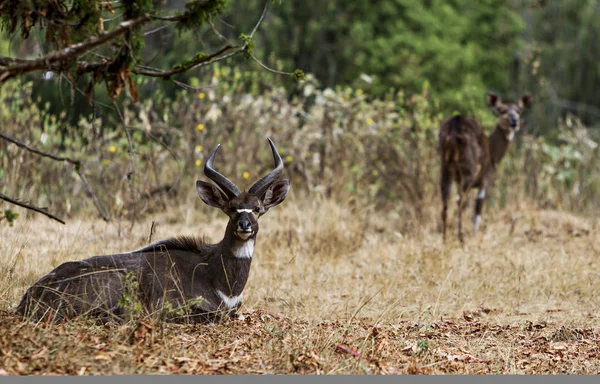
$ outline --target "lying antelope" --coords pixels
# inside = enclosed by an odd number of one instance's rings
[[[131,286],[137,287],[134,293],[137,299],[149,313],[163,313],[165,307],[170,309],[170,319],[187,319],[193,322],[219,320],[223,314],[234,314],[241,304],[243,290],[247,281],[259,226],[257,219],[271,208],[281,203],[287,195],[290,186],[289,179],[280,179],[283,173],[283,162],[273,142],[268,138],[274,159],[275,169],[256,182],[248,191],[241,192],[237,186],[213,168],[213,161],[219,145],[214,149],[205,165],[204,174],[217,185],[200,180],[196,182],[197,191],[204,203],[222,210],[229,218],[223,239],[218,244],[207,244],[195,237],[177,237],[159,241],[128,253],[92,257],[85,260],[67,262],[57,267],[27,290],[17,308],[17,312],[24,317],[40,320],[57,321],[85,314],[99,318],[123,318],[127,311],[122,304],[126,295],[131,295]]]
[[[520,113],[531,106],[533,98],[529,93],[521,97],[517,103],[503,103],[500,97],[493,93],[487,93],[487,103],[498,116],[495,130],[487,137],[483,130],[475,120],[458,115],[443,121],[440,128],[438,149],[441,157],[441,175],[440,180],[442,201],[443,205],[441,216],[443,237],[446,238],[446,224],[448,203],[452,182],[456,182],[458,189],[458,208],[457,228],[459,240],[463,241],[461,222],[468,192],[474,187],[478,189],[473,220],[474,235],[477,233],[481,220],[481,215],[483,204],[488,188],[492,185],[497,167],[507,151],[509,144],[514,138],[515,133],[519,131]]]

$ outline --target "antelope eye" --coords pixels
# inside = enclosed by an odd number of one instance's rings
[[[254,208],[254,212],[259,213],[260,212],[260,208],[261,207],[257,206]]]

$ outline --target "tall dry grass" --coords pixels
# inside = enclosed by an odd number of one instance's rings
[[[526,204],[513,205],[510,209],[490,212],[486,216],[481,236],[470,238],[464,248],[451,237],[450,244],[443,245],[435,221],[418,223],[418,230],[406,233],[401,230],[407,226],[403,218],[393,211],[385,213],[322,197],[310,201],[292,197],[262,219],[250,280],[245,292],[245,307],[275,312],[313,321],[348,319],[353,316],[375,318],[385,322],[393,322],[399,319],[430,322],[445,316],[459,316],[463,311],[489,308],[501,318],[512,318],[524,312],[536,317],[550,317],[548,310],[560,309],[558,315],[569,321],[587,321],[598,318],[600,306],[596,294],[600,286],[600,276],[597,272],[600,240],[596,234],[598,222],[557,211],[538,210]],[[14,227],[3,226],[0,230],[1,254],[0,306],[5,309],[14,307],[27,287],[42,275],[64,261],[83,259],[94,255],[124,252],[147,243],[152,220],[156,222],[154,239],[182,234],[201,235],[213,242],[219,241],[226,225],[226,215],[206,208],[191,194],[189,204],[169,207],[165,212],[151,215],[133,226],[102,222],[83,217],[72,220],[64,227],[43,219],[17,221]]]
[[[572,344],[558,350],[563,356],[600,338],[591,330],[600,316],[598,260],[600,239],[597,235],[597,148],[588,131],[573,119],[563,133],[562,146],[549,143],[546,138],[525,136],[513,146],[501,167],[491,204],[486,205],[481,233],[461,246],[452,235],[444,246],[438,230],[437,156],[435,146],[438,115],[428,112],[433,106],[426,96],[370,102],[356,92],[308,89],[291,101],[277,88],[260,96],[245,94],[235,97],[216,88],[203,99],[182,94],[178,100],[168,101],[168,112],[161,116],[150,102],[126,109],[128,126],[134,134],[136,171],[132,185],[124,177],[128,169],[127,144],[119,130],[98,136],[96,125],[84,122],[62,142],[58,130],[61,118],[36,110],[26,99],[3,104],[6,132],[42,150],[55,151],[63,144],[63,153],[85,159],[85,172],[113,221],[100,221],[71,166],[46,161],[1,142],[0,168],[4,173],[0,186],[7,194],[29,199],[67,218],[65,227],[10,206],[21,215],[12,226],[0,222],[0,330],[0,349],[11,352],[0,357],[10,373],[201,373],[205,372],[252,373],[414,373],[425,372],[502,373],[598,373],[597,360],[588,361],[595,351],[555,363],[554,340],[567,340]],[[203,235],[211,242],[219,241],[225,229],[226,216],[204,205],[195,193],[194,181],[201,176],[201,165],[217,142],[223,144],[214,166],[244,188],[272,165],[265,136],[273,137],[283,156],[292,185],[291,197],[263,218],[242,311],[246,317],[211,328],[137,324],[107,329],[76,322],[54,326],[20,323],[11,313],[27,286],[64,261],[132,250],[148,242],[151,222],[157,223],[153,239],[183,234]],[[56,350],[56,360],[41,359],[43,350]],[[532,355],[530,345],[540,344],[543,351]],[[587,217],[565,211],[588,212]],[[7,86],[0,90],[6,100]]]

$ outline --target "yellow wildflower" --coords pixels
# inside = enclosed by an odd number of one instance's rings
[[[371,118],[367,118],[365,122],[366,122],[367,125],[372,125],[374,122],[375,121]]]
[[[244,179],[248,179],[250,175],[249,174],[247,171],[244,171],[242,175],[242,176]]]
[[[290,155],[286,157],[285,160],[285,161],[289,163],[293,162],[293,156]]]
[[[114,153],[118,150],[117,149],[115,145],[111,145],[109,148],[109,152]]]
[[[196,159],[195,166],[199,168],[200,166],[201,168],[202,162],[202,161],[198,159],[197,161]]]
[[[201,123],[197,125],[197,130],[199,131],[203,131],[204,129],[204,124]]]
[[[362,89],[358,89],[355,91],[356,95],[360,96],[364,94],[362,93],[364,93]]]
[[[203,146],[201,145],[197,145],[196,147],[196,151],[198,152],[202,152],[203,148]]]
[[[204,92],[200,92],[198,95],[199,100],[200,99],[204,99],[206,95],[205,94]]]

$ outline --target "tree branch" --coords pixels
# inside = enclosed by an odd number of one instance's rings
[[[136,19],[124,21],[115,29],[88,40],[49,54],[39,59],[33,60],[23,60],[19,59],[17,64],[11,65],[0,70],[0,83],[16,76],[39,70],[47,69],[51,70],[55,68],[54,64],[63,62],[71,59],[111,40],[134,28],[138,27],[152,19],[147,15]]]
[[[64,157],[41,151],[31,147],[19,141],[0,132],[0,138],[10,142],[30,152],[34,153],[43,157],[46,157],[58,161],[65,161],[70,163],[76,166],[81,166],[81,161],[77,159],[73,159],[68,157]]]
[[[164,78],[196,68],[212,64],[216,62],[224,60],[248,50],[248,41],[242,47],[240,47],[234,51],[222,56],[221,55],[228,51],[237,47],[228,44],[217,51],[207,56],[199,57],[186,64],[169,71],[155,71],[142,69],[137,67],[132,70],[133,73],[145,76],[154,77],[160,77]],[[250,41],[253,37],[262,23],[268,10],[269,2],[271,0],[266,0],[262,13],[249,36]],[[153,16],[154,19],[170,21],[178,21],[184,18],[184,14],[179,16],[165,17]],[[224,38],[221,34],[217,32],[212,23],[210,23],[213,30],[219,37]]]
[[[103,210],[97,198],[85,176],[82,170],[83,168],[83,164],[81,160],[60,156],[38,150],[0,132],[0,138],[10,142],[24,149],[37,155],[57,161],[65,161],[75,166],[75,170],[85,186],[88,193],[92,199],[95,206],[99,213],[106,222],[110,221],[110,219]]]
[[[265,7],[264,5],[263,11],[258,21],[250,35],[250,38],[254,38],[253,37],[264,19],[265,16],[268,10],[268,8],[270,0],[266,0],[265,3]]]
[[[258,59],[252,53],[251,55],[252,59],[257,63],[264,69],[268,71],[273,73],[282,75],[286,75],[290,76],[294,74],[295,73],[289,72],[281,71],[273,69],[267,66]]]
[[[40,208],[27,203],[22,202],[12,198],[0,193],[0,199],[1,199],[10,203],[42,214],[50,218],[59,222],[64,225],[65,221],[54,215],[48,212],[47,212],[46,208]]]
[[[169,71],[159,71],[147,70],[137,67],[132,69],[132,73],[152,77],[169,77],[173,75],[188,71],[194,68],[202,66],[222,60],[223,59],[214,59],[218,56],[236,47],[230,45],[226,45],[217,51],[207,56],[199,57],[186,64],[176,68]],[[237,50],[236,54],[241,52],[241,48]]]

